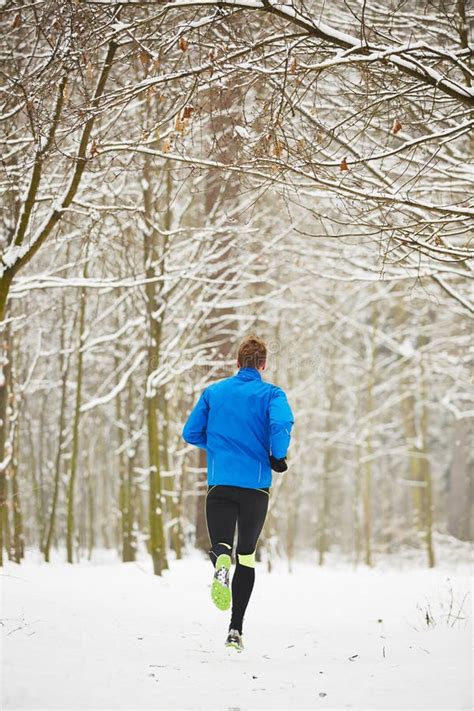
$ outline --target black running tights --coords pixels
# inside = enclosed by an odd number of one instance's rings
[[[211,548],[208,554],[214,566],[219,555],[223,553],[231,554],[236,526],[238,531],[236,554],[236,566],[232,581],[232,615],[229,629],[236,629],[242,633],[243,619],[252,591],[255,579],[255,554],[257,543],[264,524],[268,508],[269,496],[269,488],[255,489],[224,485],[209,486],[206,498],[206,518]]]

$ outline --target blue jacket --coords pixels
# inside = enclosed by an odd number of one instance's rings
[[[203,392],[184,426],[182,435],[185,441],[207,451],[208,485],[224,484],[248,488],[270,487],[272,483],[272,472],[269,460],[270,451],[276,458],[285,457],[290,443],[290,437],[294,418],[285,394],[279,387],[262,380],[260,372],[253,368],[241,368],[235,375],[210,385]]]

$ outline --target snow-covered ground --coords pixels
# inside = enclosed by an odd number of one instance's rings
[[[229,615],[213,608],[209,595],[211,564],[196,553],[185,560],[175,561],[161,579],[152,575],[148,559],[128,564],[106,561],[69,565],[58,562],[46,566],[30,560],[19,566],[7,562],[2,574],[2,709],[17,709],[281,709],[471,709],[471,605],[469,567],[458,564],[455,569],[357,568],[341,565],[320,568],[298,563],[290,575],[282,563],[270,574],[258,563],[256,585],[246,618],[244,632],[245,651],[240,654],[223,646]],[[461,604],[463,620],[456,620]],[[434,619],[427,627],[426,613]]]

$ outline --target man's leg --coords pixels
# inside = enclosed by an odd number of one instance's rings
[[[214,566],[219,555],[224,553],[230,555],[232,550],[233,543],[238,514],[238,504],[226,495],[226,487],[219,485],[210,487],[207,494],[205,510],[206,520],[211,548],[209,552],[210,559]]]
[[[232,614],[230,629],[234,629],[242,633],[243,619],[253,589],[255,578],[255,555],[257,542],[264,524],[268,508],[269,494],[262,490],[254,489],[243,489],[240,497],[238,521],[238,538],[236,560],[236,567],[232,582]]]
[[[231,565],[231,556],[233,540],[237,521],[238,509],[237,503],[229,498],[226,487],[220,486],[210,487],[206,499],[206,519],[211,547],[209,551],[209,556],[215,568],[215,572],[211,588],[211,597],[215,605],[220,609],[225,610],[230,607],[231,599],[231,593],[229,583],[229,573]]]

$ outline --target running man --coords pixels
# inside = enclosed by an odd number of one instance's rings
[[[232,609],[226,646],[243,649],[242,635],[243,619],[254,586],[256,546],[266,518],[272,481],[272,470],[283,472],[287,469],[286,459],[294,418],[285,393],[278,387],[262,380],[261,372],[266,368],[267,350],[265,343],[257,336],[249,336],[242,341],[238,351],[237,374],[206,387],[184,426],[182,437],[187,442],[207,451],[208,490],[206,495],[205,512],[210,544],[209,555],[215,569],[210,593],[214,604],[222,610]],[[236,525],[238,529],[236,552],[236,566],[230,590],[231,556]]]

